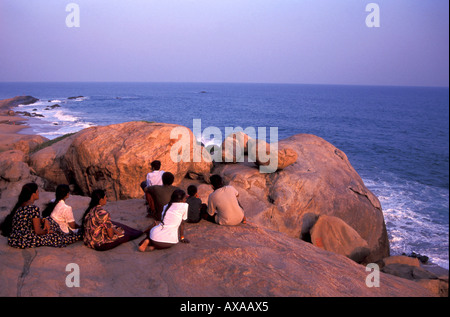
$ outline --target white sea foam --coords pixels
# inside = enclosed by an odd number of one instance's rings
[[[390,242],[391,254],[395,255],[399,255],[403,253],[409,254],[413,252],[428,256],[432,262],[449,269],[448,242],[449,234],[448,219],[448,215],[443,214],[442,207],[436,207],[445,205],[448,211],[448,191],[442,188],[437,188],[414,182],[407,182],[398,180],[393,177],[388,181],[376,181],[365,179],[365,184],[379,199],[382,206],[384,216]]]
[[[45,116],[43,117],[33,117],[31,123],[33,132],[51,139],[70,133],[76,132],[94,125],[93,123],[84,121],[81,119],[80,115],[75,112],[69,110],[64,104],[70,101],[82,101],[88,98],[86,96],[70,100],[66,99],[48,99],[40,100],[35,103],[28,105],[19,105],[20,111],[25,111]],[[62,107],[51,108],[51,106],[57,104],[62,105]]]
[[[60,121],[75,122],[80,119],[79,118],[70,114],[66,113],[65,112],[61,110],[57,110],[54,114],[54,117]]]

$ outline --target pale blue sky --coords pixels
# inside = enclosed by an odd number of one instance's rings
[[[0,81],[138,81],[161,82],[232,82],[385,85],[449,86],[449,4],[447,0],[393,0],[374,1],[352,0],[170,0],[0,0]],[[364,22],[368,13],[364,8],[373,1],[380,6],[380,28],[368,28]],[[80,28],[68,28],[65,23],[67,13],[64,8],[72,2],[80,6]]]

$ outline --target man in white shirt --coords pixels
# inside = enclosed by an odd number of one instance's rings
[[[222,178],[220,175],[213,175],[210,179],[214,192],[209,195],[208,202],[208,209],[207,211],[210,216],[208,220],[212,220],[219,225],[237,225],[241,223],[245,223],[246,221],[243,208],[241,207],[237,198],[239,194],[237,190],[232,185],[224,186]]]

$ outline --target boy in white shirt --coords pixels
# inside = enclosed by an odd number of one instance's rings
[[[161,164],[160,160],[156,160],[151,163],[152,171],[153,172],[148,173],[146,177],[146,186],[161,185],[162,185],[162,176],[164,173],[164,171],[160,170]]]
[[[141,183],[141,187],[143,190],[145,194],[145,198],[148,205],[148,215],[152,215],[154,213],[155,209],[154,202],[152,196],[144,189],[147,187],[157,185],[162,185],[162,176],[164,173],[164,171],[160,170],[161,166],[161,162],[158,160],[154,160],[151,164],[152,171],[146,175],[146,181],[145,181]]]

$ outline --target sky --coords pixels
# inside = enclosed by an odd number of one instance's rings
[[[261,83],[338,84],[351,85],[449,86],[449,2],[445,0],[381,0],[375,1],[353,0],[97,0],[0,0],[0,82],[26,81],[41,82],[107,81],[128,82],[216,82]],[[380,27],[367,27],[366,18],[376,12],[366,12],[366,6],[370,3],[378,4]],[[66,5],[76,3],[79,9],[79,27],[68,27],[65,20],[73,11],[66,12]]]

